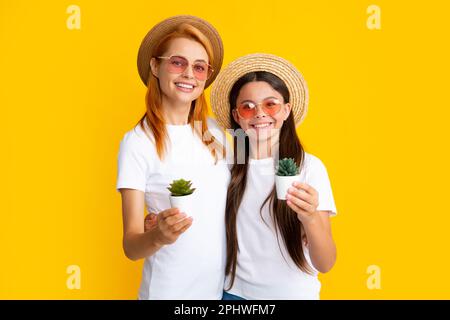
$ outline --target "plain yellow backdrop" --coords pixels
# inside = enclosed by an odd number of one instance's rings
[[[332,220],[339,260],[330,274],[321,275],[323,299],[436,299],[450,298],[449,255],[449,210],[444,200],[448,199],[449,163],[448,145],[449,93],[448,4],[437,0],[418,3],[380,0],[368,1],[227,1],[220,5],[211,1],[48,1],[44,2],[1,0],[0,5],[0,74],[1,140],[0,299],[136,299],[143,264],[125,259],[121,245],[122,228],[120,195],[115,190],[118,143],[143,114],[145,89],[138,76],[136,65],[137,50],[145,33],[160,20],[176,14],[192,14],[207,19],[219,30],[225,46],[225,64],[246,53],[265,52],[279,55],[293,62],[306,78],[311,93],[308,115],[298,131],[307,151],[321,158],[328,170],[339,215]],[[366,8],[373,3],[381,8],[381,30],[368,30]],[[66,25],[68,5],[78,5],[81,11],[81,30],[69,30]],[[81,290],[69,290],[66,285],[69,265],[79,265],[81,272]],[[381,289],[371,291],[366,285],[369,265],[377,265],[381,271]]]

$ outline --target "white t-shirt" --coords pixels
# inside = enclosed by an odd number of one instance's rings
[[[226,256],[224,218],[227,189],[230,177],[229,168],[224,160],[215,161],[208,149],[189,125],[166,125],[169,141],[167,151],[162,162],[158,157],[153,143],[139,125],[132,130],[126,133],[120,145],[118,160],[118,168],[117,189],[126,188],[140,190],[145,193],[145,201],[148,211],[157,213],[170,208],[168,185],[174,180],[181,178],[192,181],[192,186],[196,188],[193,194],[193,206],[196,210],[191,215],[194,219],[191,227],[177,239],[175,243],[163,247],[153,255],[145,259],[142,280],[139,292],[139,299],[221,299],[224,279],[224,268]],[[207,119],[211,133],[220,132],[216,124],[212,119]]]
[[[269,204],[265,205],[262,211],[262,215],[267,225],[263,221],[260,214],[261,205],[274,187],[274,158],[266,158],[261,160],[250,159],[246,189],[237,216],[237,232],[239,248],[237,258],[236,278],[233,287],[227,292],[248,299],[295,299],[302,300],[319,299],[321,284],[317,277],[318,272],[312,265],[307,248],[303,243],[304,256],[314,272],[313,276],[301,271],[292,260],[285,246],[281,235],[279,233],[279,245],[275,231],[275,226],[269,212]],[[307,183],[318,191],[319,203],[317,210],[332,211],[331,215],[337,215],[331,187],[326,168],[319,158],[305,152],[304,166],[300,173],[299,181]],[[226,277],[225,288],[229,288],[230,277]]]

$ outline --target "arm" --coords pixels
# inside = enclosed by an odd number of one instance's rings
[[[186,214],[180,212],[175,208],[166,210],[159,213],[156,218],[157,222],[156,227],[144,233],[144,223],[142,216],[144,209],[144,192],[132,189],[120,189],[122,197],[123,229],[123,246],[125,254],[130,260],[138,260],[152,255],[164,246],[175,242],[181,234],[187,230],[192,225],[192,218],[186,218]]]
[[[335,263],[336,259],[336,247],[332,236],[330,220],[328,211],[317,211],[318,201],[318,194],[316,190],[310,186],[304,183],[295,182],[288,192],[287,203],[292,210],[297,213],[297,217],[303,224],[307,238],[311,261],[316,269],[321,273],[325,273],[331,270]]]

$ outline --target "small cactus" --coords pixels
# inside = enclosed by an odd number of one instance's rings
[[[299,170],[299,168],[295,162],[296,161],[292,158],[285,158],[278,161],[278,165],[276,169],[276,175],[281,176],[294,176],[298,174]]]
[[[172,196],[184,196],[192,194],[195,190],[195,188],[191,188],[192,183],[183,179],[178,179],[180,180],[173,180],[173,181],[167,189],[170,191]]]

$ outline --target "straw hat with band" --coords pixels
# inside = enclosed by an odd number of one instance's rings
[[[306,115],[309,97],[306,83],[303,77],[297,69],[288,61],[275,55],[258,53],[260,54],[252,54],[241,57],[232,62],[220,73],[212,87],[210,97],[212,110],[215,113],[217,122],[223,129],[231,129],[229,95],[233,86],[241,77],[250,72],[263,71],[269,72],[275,75],[284,81],[289,91],[293,115],[297,126],[301,123]]]
[[[214,62],[212,66],[213,72],[211,76],[206,80],[205,87],[206,88],[213,82],[220,70],[223,60],[223,46],[222,41],[216,29],[208,22],[198,17],[187,15],[178,15],[164,20],[153,27],[144,38],[139,49],[137,63],[139,74],[143,82],[147,87],[150,70],[150,61],[154,54],[156,47],[166,35],[176,30],[181,24],[186,23],[191,25],[200,30],[209,40],[212,46],[214,58]]]

